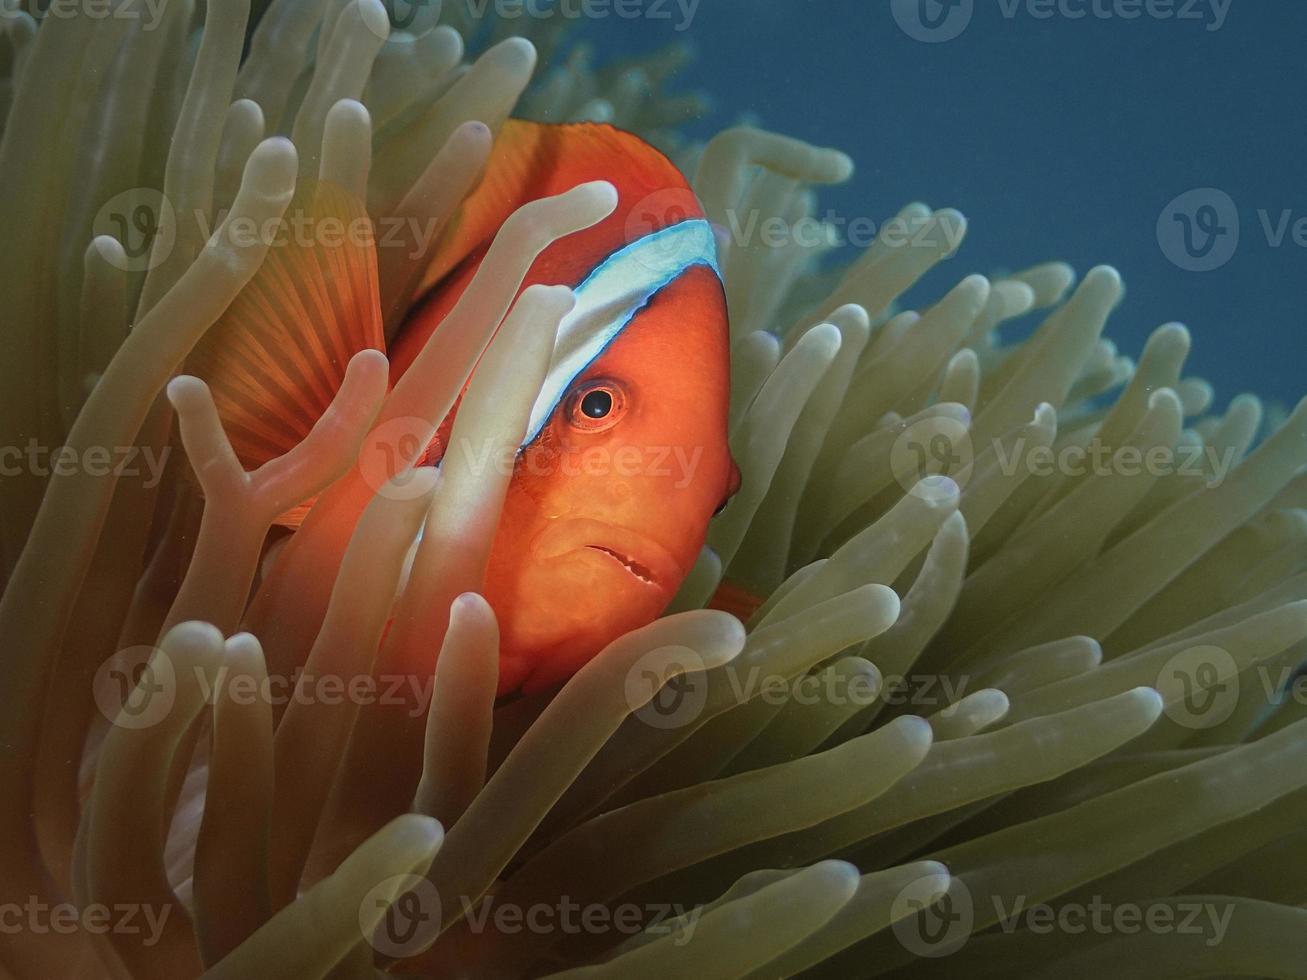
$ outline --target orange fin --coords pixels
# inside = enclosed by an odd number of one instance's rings
[[[578,237],[590,246],[577,268],[591,266],[624,243],[631,207],[657,193],[684,190],[690,207],[696,209],[683,176],[664,155],[637,136],[607,124],[587,123],[549,124],[509,118],[497,134],[483,180],[465,202],[444,233],[423,282],[423,290],[439,282],[479,248],[487,244],[511,214],[524,203],[567,191],[578,184],[601,179],[615,184],[621,202],[611,218]],[[663,195],[655,203],[670,203]],[[678,194],[674,203],[682,203]]]
[[[376,260],[372,226],[361,201],[336,185],[319,184],[301,189],[292,202],[259,270],[189,357],[186,369],[209,384],[232,447],[248,470],[288,452],[305,437],[339,390],[349,359],[363,348],[385,350],[379,306]]]
[[[461,206],[441,235],[407,318],[391,340],[392,381],[404,373],[470,283],[496,234],[512,213],[529,202],[567,191],[580,184],[601,179],[612,183],[618,194],[618,205],[605,220],[553,243],[537,259],[523,283],[578,285],[600,264],[629,241],[669,224],[703,215],[683,175],[666,156],[637,136],[607,124],[585,123],[550,124],[508,119],[498,133],[482,181]]]

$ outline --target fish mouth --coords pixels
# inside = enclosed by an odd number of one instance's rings
[[[664,547],[646,536],[630,529],[590,519],[572,519],[552,523],[538,538],[535,550],[538,557],[548,560],[578,554],[592,554],[613,567],[622,569],[633,581],[643,587],[665,590],[673,587],[685,575],[678,563]]]
[[[651,568],[632,558],[606,546],[593,544],[586,546],[587,548],[609,556],[621,564],[630,574],[643,583],[656,586],[660,584]]]

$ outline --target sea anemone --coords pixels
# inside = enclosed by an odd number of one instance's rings
[[[476,280],[409,374],[387,394],[384,356],[361,352],[322,390],[309,438],[252,473],[240,465],[205,384],[186,372],[209,329],[247,290],[292,203],[341,191],[377,226],[443,228],[477,180],[499,126],[514,111],[544,120],[604,119],[644,134],[689,168],[707,216],[725,230],[743,213],[811,224],[816,188],[851,176],[844,154],[742,126],[695,148],[674,134],[695,98],[663,93],[682,51],[595,71],[578,48],[530,84],[538,56],[564,52],[557,19],[471,23],[459,9],[403,21],[376,0],[272,0],[247,42],[248,0],[166,3],[154,23],[130,0],[107,0],[107,16],[6,14],[1,52],[0,235],[9,256],[0,271],[10,342],[0,362],[4,681],[0,694],[0,977],[493,977],[994,976],[1301,976],[1307,954],[1302,803],[1307,797],[1307,702],[1295,681],[1307,638],[1307,405],[1267,434],[1253,396],[1213,414],[1211,387],[1182,375],[1190,334],[1176,323],[1157,329],[1136,364],[1101,336],[1123,289],[1116,271],[1051,264],[992,279],[972,274],[921,312],[900,309],[900,296],[959,248],[966,226],[959,212],[907,206],[855,262],[831,266],[824,246],[720,239],[732,332],[731,445],[744,477],[668,615],[612,643],[558,689],[497,700],[497,622],[478,589],[506,478],[455,454],[436,472],[413,464],[469,378],[454,443],[517,447],[570,290],[518,285],[541,249],[611,211],[612,188],[597,182],[527,205],[506,222]],[[422,248],[378,249],[376,306],[392,330],[424,283]],[[363,516],[345,541],[313,515],[355,506]],[[279,514],[317,497],[294,536],[271,530]],[[1004,339],[1005,324],[1039,310],[1044,321],[1021,343]],[[429,638],[425,666],[392,662],[412,637]],[[415,683],[389,700],[378,681],[398,675]],[[311,296],[322,316],[343,315],[336,296]]]

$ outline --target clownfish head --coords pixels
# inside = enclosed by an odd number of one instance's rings
[[[500,689],[536,689],[567,678],[611,640],[654,619],[665,610],[701,552],[709,521],[739,487],[739,474],[728,448],[729,344],[724,293],[718,273],[712,231],[703,219],[691,219],[648,234],[615,253],[577,287],[577,307],[561,326],[554,359],[515,468],[490,559],[485,594],[501,619]]]

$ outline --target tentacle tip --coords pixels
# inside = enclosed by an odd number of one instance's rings
[[[372,373],[380,370],[389,373],[389,360],[383,351],[373,348],[367,348],[354,354],[347,366],[347,375],[351,372],[363,372]]]
[[[363,103],[353,98],[343,98],[332,104],[327,114],[327,124],[335,124],[347,121],[364,123],[370,126],[371,122],[371,116],[369,111]]]
[[[359,18],[368,31],[384,42],[390,35],[390,21],[385,6],[378,0],[355,0]]]
[[[490,126],[479,120],[469,120],[459,125],[455,131],[454,136],[470,142],[483,142],[487,144],[493,139],[493,133]]]
[[[1045,402],[1041,402],[1036,408],[1032,420],[1034,424],[1045,427],[1050,427],[1055,429],[1057,422],[1057,413],[1055,408],[1051,403]]]
[[[618,201],[618,194],[616,188],[611,182],[604,180],[597,180],[581,184],[574,188],[572,192],[583,194],[594,202],[596,209],[603,211],[603,217],[606,217],[616,209]]]
[[[440,821],[432,817],[417,813],[408,813],[395,818],[392,825],[393,833],[411,842],[415,849],[428,853],[434,853],[441,843],[446,832]]]
[[[861,880],[861,873],[857,866],[850,862],[836,859],[828,859],[817,863],[811,867],[811,872],[829,879],[831,884],[837,889],[837,893],[843,895],[847,898],[852,896]]]
[[[885,729],[895,729],[905,741],[909,748],[923,755],[933,743],[934,737],[933,729],[927,720],[917,715],[904,715],[889,723]]]
[[[1151,687],[1142,686],[1132,689],[1127,695],[1131,701],[1138,703],[1151,720],[1156,720],[1162,713],[1164,709],[1164,702],[1160,693]]]
[[[166,387],[166,395],[170,403],[179,412],[184,412],[196,405],[199,400],[210,397],[208,385],[200,378],[190,375],[180,375],[170,380]]]
[[[489,613],[493,616],[493,611],[484,597],[476,591],[467,591],[456,597],[451,604],[451,615],[469,615]]]
[[[523,37],[510,37],[499,44],[493,49],[497,55],[507,56],[524,68],[534,68],[538,55],[536,48],[529,40]]]
[[[125,249],[119,240],[111,235],[103,234],[94,237],[88,249],[88,254],[94,254],[103,262],[119,269],[124,268],[127,260]]]
[[[1154,391],[1149,395],[1147,404],[1150,410],[1155,410],[1166,408],[1178,416],[1182,414],[1183,409],[1181,400],[1177,392],[1173,388],[1165,387]]]
[[[173,659],[179,658],[200,667],[211,666],[221,662],[224,640],[222,632],[213,624],[199,620],[189,620],[180,623],[170,629],[160,642],[160,646]]]
[[[293,191],[299,160],[295,144],[286,136],[274,136],[261,141],[248,158],[243,177],[243,184],[247,182],[256,193],[268,197],[286,195]]]

